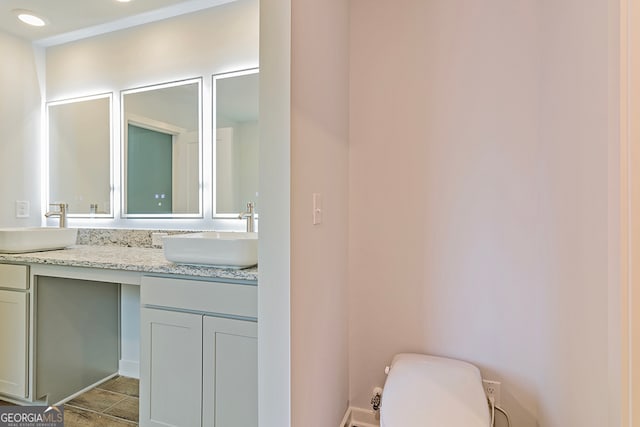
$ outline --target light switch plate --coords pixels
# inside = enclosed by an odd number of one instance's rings
[[[323,217],[323,208],[322,193],[313,193],[313,225],[317,225],[322,223]]]

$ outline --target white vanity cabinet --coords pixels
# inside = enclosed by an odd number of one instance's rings
[[[158,426],[257,427],[257,286],[253,283],[232,283],[144,276],[141,285],[141,351],[140,426]]]
[[[156,309],[142,308],[141,315],[141,337],[140,426],[199,426],[201,422],[202,344],[202,315]]]
[[[258,427],[258,407],[257,337],[257,322],[251,321],[203,316],[203,392],[202,425],[206,427],[232,427],[237,426]]]
[[[23,398],[27,397],[28,359],[29,295],[29,267],[24,265],[18,265],[0,264],[0,393],[17,398]]]

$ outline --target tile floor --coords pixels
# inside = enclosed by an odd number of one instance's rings
[[[137,426],[138,421],[139,393],[138,379],[123,377],[116,377],[96,387],[69,401],[65,405],[65,427],[86,427],[90,426],[101,427],[126,427]]]
[[[66,403],[64,409],[65,427],[130,427],[138,425],[139,390],[139,380],[125,377],[116,377],[88,391]],[[8,403],[0,401],[0,406]]]

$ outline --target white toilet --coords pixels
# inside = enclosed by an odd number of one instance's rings
[[[478,368],[468,363],[452,359],[416,354],[405,353],[394,356],[382,394],[382,404],[380,410],[380,427],[405,427],[409,426],[432,427],[490,427],[490,414],[482,383],[482,379]]]

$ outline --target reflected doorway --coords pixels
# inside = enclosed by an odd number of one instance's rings
[[[127,165],[127,214],[155,214],[172,213],[172,167],[173,135],[128,124]]]

